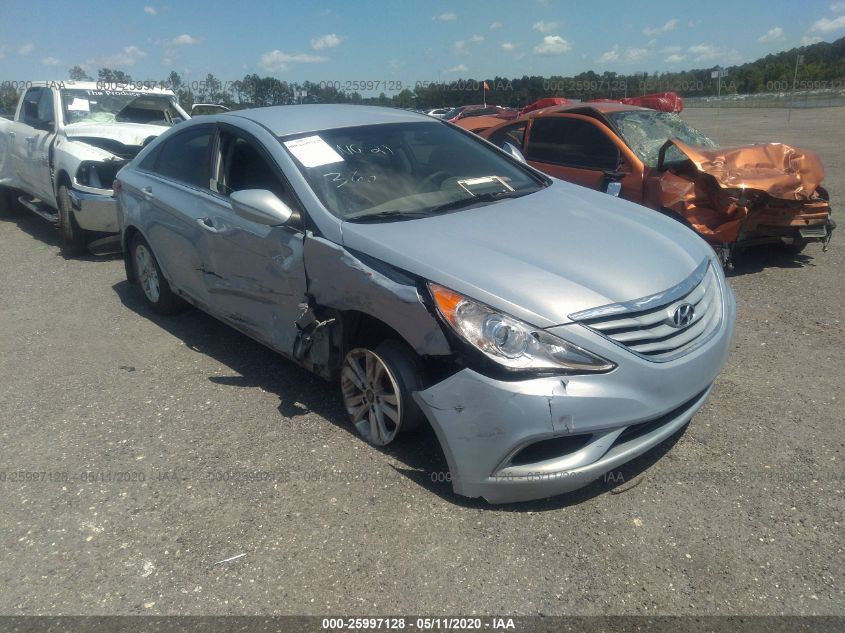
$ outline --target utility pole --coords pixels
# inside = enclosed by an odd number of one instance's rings
[[[788,117],[787,122],[789,126],[791,115],[793,104],[797,81],[797,76],[799,65],[803,64],[804,59],[803,55],[800,54],[796,56],[796,58],[791,95],[790,96],[790,103],[788,111]]]

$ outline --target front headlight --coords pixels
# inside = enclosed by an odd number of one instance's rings
[[[534,327],[440,285],[428,282],[428,286],[439,313],[460,337],[490,359],[510,369],[517,370],[548,371],[558,373],[584,373],[605,372],[614,368],[615,364],[547,332]]]

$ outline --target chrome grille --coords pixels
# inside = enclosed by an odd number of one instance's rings
[[[718,330],[722,316],[722,294],[718,277],[712,266],[705,260],[689,278],[677,286],[664,292],[630,302],[605,306],[571,315],[572,320],[580,323],[639,355],[654,361],[665,362],[686,354],[705,342]],[[692,317],[688,323],[679,325],[674,318],[677,309],[684,304],[692,305]]]

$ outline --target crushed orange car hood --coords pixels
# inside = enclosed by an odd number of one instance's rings
[[[809,200],[824,179],[824,167],[816,153],[779,143],[765,143],[734,147],[707,148],[688,145],[674,138],[671,142],[694,163],[699,170],[714,177],[722,188],[751,189],[765,192],[773,197],[788,200]]]
[[[662,172],[655,184],[659,187],[656,197],[662,207],[673,210],[687,220],[697,232],[707,239],[728,243],[752,236],[764,217],[757,214],[751,219],[752,208],[742,200],[746,197],[741,192],[762,192],[766,197],[795,202],[805,202],[808,212],[812,206],[815,212],[829,213],[829,206],[819,198],[817,190],[824,177],[824,169],[821,161],[815,153],[778,143],[713,148],[688,145],[673,138],[664,146],[674,145],[689,158],[698,170],[697,174]],[[778,207],[775,221],[788,223],[803,212],[800,205],[788,204],[788,208]],[[764,203],[753,208],[765,210],[768,205]],[[773,221],[770,214],[764,222]],[[712,178],[701,178],[702,173]]]

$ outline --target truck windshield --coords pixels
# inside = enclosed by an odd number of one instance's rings
[[[324,206],[336,216],[349,221],[390,221],[410,219],[531,193],[546,185],[546,181],[517,164],[473,135],[462,132],[442,123],[432,121],[415,123],[392,123],[333,129],[281,138],[282,144],[292,156],[303,175]]]
[[[64,119],[67,124],[80,123],[105,123],[124,122],[166,126],[170,126],[184,120],[176,107],[174,97],[166,94],[153,94],[145,92],[73,89],[66,89],[61,91],[62,104]]]

